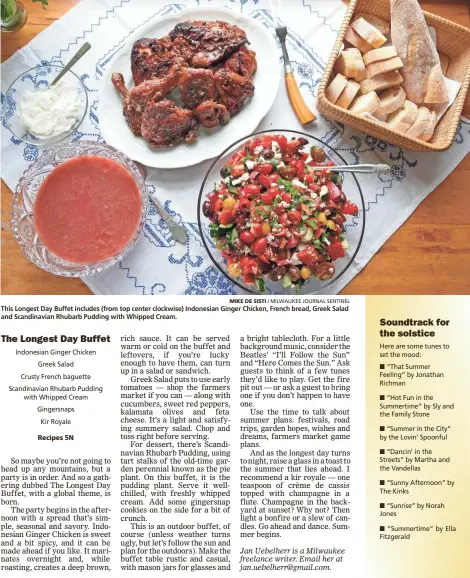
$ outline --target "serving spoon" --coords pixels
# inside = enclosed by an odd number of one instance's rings
[[[185,228],[177,223],[173,216],[168,213],[161,203],[157,200],[155,196],[149,193],[149,198],[159,214],[167,226],[174,240],[182,244],[186,244],[187,240],[187,233]],[[134,161],[137,167],[140,171],[145,181],[147,175],[146,168],[141,164],[135,161]]]
[[[84,55],[92,47],[87,41],[77,52],[65,66],[63,69],[51,83],[50,86],[54,86]]]
[[[384,164],[379,164],[375,165],[371,164],[360,164],[356,165],[337,165],[329,167],[321,166],[313,167],[309,167],[309,171],[321,171],[327,169],[333,172],[345,172],[367,174],[367,173],[384,174],[388,173],[392,171],[392,167],[388,165]]]
[[[171,234],[174,240],[182,244],[186,244],[187,238],[187,234],[185,228],[177,223],[175,219],[168,213],[157,199],[153,195],[149,193],[150,199],[170,231]]]

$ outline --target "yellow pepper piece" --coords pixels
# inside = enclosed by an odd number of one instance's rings
[[[328,220],[323,212],[322,212],[317,216],[318,221],[326,225]]]
[[[302,279],[306,280],[310,278],[312,274],[312,270],[308,267],[307,266],[303,266],[300,271]]]
[[[271,228],[269,223],[267,222],[263,222],[262,225],[262,232],[264,236],[268,235],[271,231]]]
[[[239,277],[241,274],[241,267],[239,263],[233,263],[228,266],[228,271],[230,276],[235,277]]]
[[[236,200],[232,197],[228,197],[224,199],[223,204],[223,209],[226,210],[232,210],[234,207],[236,203]]]

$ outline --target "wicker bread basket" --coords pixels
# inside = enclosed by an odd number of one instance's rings
[[[389,128],[379,122],[351,112],[328,101],[325,95],[325,90],[334,76],[333,66],[341,50],[345,33],[355,14],[364,13],[373,14],[390,21],[390,0],[351,0],[337,39],[320,84],[318,94],[318,110],[326,116],[377,138],[410,150],[419,151],[430,151],[437,152],[447,150],[452,144],[454,140],[470,83],[470,30],[464,27],[424,11],[426,22],[437,30],[438,51],[447,55],[450,61],[446,77],[459,81],[462,85],[455,101],[441,119],[430,142],[426,142],[407,136]]]

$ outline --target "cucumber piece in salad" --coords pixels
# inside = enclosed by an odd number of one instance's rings
[[[227,241],[231,248],[235,248],[235,241],[238,239],[239,235],[237,229],[235,227],[230,231],[228,232],[226,237]]]
[[[288,275],[285,275],[282,279],[282,285],[284,289],[286,289],[292,287],[293,283],[291,279]]]
[[[255,281],[257,288],[260,292],[264,292],[266,289],[266,287],[264,279],[259,277],[260,278],[255,278]]]
[[[210,235],[211,237],[215,239],[219,239],[222,235],[222,234],[217,223],[211,223],[209,227]]]

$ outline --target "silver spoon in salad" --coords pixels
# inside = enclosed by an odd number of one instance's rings
[[[323,166],[309,167],[309,170],[313,172],[321,171],[327,169],[333,172],[345,172],[367,174],[384,174],[388,173],[392,171],[392,167],[388,165],[384,164],[361,164],[359,165],[345,165]]]

